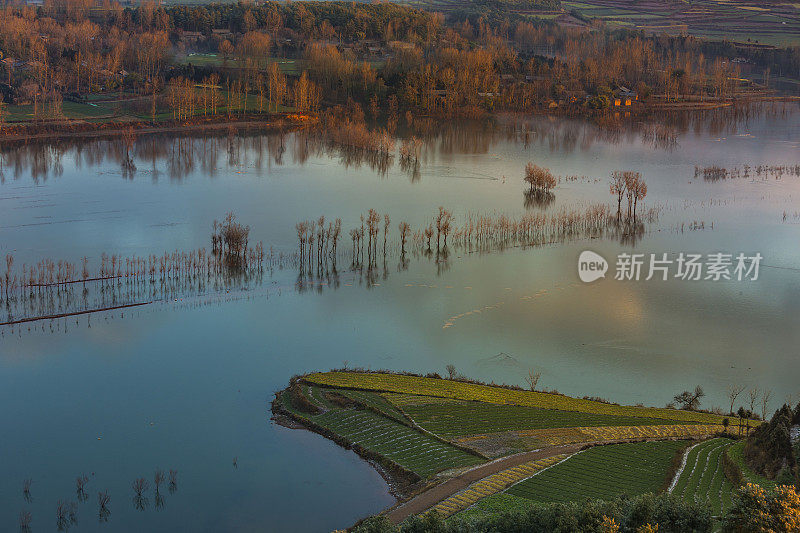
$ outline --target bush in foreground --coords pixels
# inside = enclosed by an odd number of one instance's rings
[[[506,512],[468,520],[456,518],[444,521],[433,513],[420,517],[414,517],[394,528],[384,517],[377,517],[366,520],[353,531],[360,533],[486,533],[490,532],[515,533],[569,533],[630,532],[653,531],[657,524],[659,533],[704,533],[712,531],[713,521],[709,510],[703,505],[685,502],[666,494],[655,495],[647,494],[633,498],[621,497],[610,501],[592,500],[577,502],[550,504],[532,503],[528,510],[520,512]]]
[[[748,484],[739,489],[734,501],[733,506],[724,518],[723,525],[723,531],[731,533],[749,533],[753,532],[788,533],[800,531],[800,496],[794,487],[787,485],[777,486],[774,492],[768,492],[758,485]]]

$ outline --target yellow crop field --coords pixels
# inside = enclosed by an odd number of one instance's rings
[[[432,508],[442,516],[447,517],[463,510],[473,505],[480,499],[502,491],[515,483],[532,476],[540,471],[561,461],[569,456],[569,454],[563,454],[528,462],[515,467],[504,470],[477,481],[465,489],[445,499]]]
[[[497,404],[516,405],[549,409],[613,415],[656,418],[690,423],[721,424],[723,417],[715,414],[651,407],[624,406],[577,398],[551,393],[508,389],[500,387],[440,379],[384,373],[367,373],[338,371],[308,374],[304,379],[309,382],[328,386],[448,398],[463,400],[473,400]]]
[[[608,442],[626,439],[643,439],[698,438],[712,436],[724,431],[724,427],[720,425],[708,424],[670,424],[670,425],[586,427],[521,430],[509,432],[508,438],[518,441],[526,440],[538,446],[547,445],[559,445],[595,442]],[[479,443],[483,441],[498,440],[502,435],[489,433],[491,434],[472,435],[455,440],[466,446],[480,447]]]

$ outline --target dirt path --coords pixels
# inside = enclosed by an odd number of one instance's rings
[[[550,447],[514,455],[493,461],[479,466],[465,472],[427,490],[401,505],[391,510],[385,514],[393,524],[398,524],[409,517],[423,512],[450,496],[464,489],[473,483],[493,474],[528,462],[558,455],[576,453],[587,444],[581,443]]]

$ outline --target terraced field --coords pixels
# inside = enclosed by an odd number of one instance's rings
[[[660,441],[600,446],[588,449],[532,477],[513,486],[506,491],[510,495],[542,502],[562,501],[578,501],[588,498],[608,499],[623,494],[632,496],[649,492],[657,492],[663,488],[667,471],[676,453],[686,445],[686,441]]]
[[[407,417],[394,405],[385,398],[379,394],[365,391],[347,390],[341,389],[336,391],[337,392],[360,403],[377,410],[389,417],[406,424],[410,423]]]
[[[299,411],[291,405],[286,395],[282,396],[284,408],[344,438],[350,442],[387,458],[422,477],[427,478],[442,470],[473,465],[483,462],[480,458],[431,437],[387,417],[365,409],[338,407],[324,397],[324,391],[316,387],[306,387],[303,392],[311,401],[325,410],[318,414],[311,414]]]
[[[482,518],[489,515],[500,514],[508,512],[513,513],[522,513],[530,509],[532,503],[531,499],[511,495],[507,492],[503,492],[494,494],[480,500],[475,504],[451,516],[450,520],[462,519],[467,520],[474,518]]]
[[[444,517],[448,517],[471,506],[485,497],[498,493],[512,484],[529,477],[565,459],[569,455],[557,455],[548,458],[530,462],[494,474],[474,483],[466,489],[442,501],[432,509]]]
[[[699,501],[708,504],[715,514],[720,514],[730,507],[733,487],[724,475],[722,458],[726,449],[733,445],[734,441],[724,438],[716,438],[701,443],[691,448],[686,458],[686,463],[671,492],[688,502]]]
[[[513,431],[472,435],[457,438],[453,441],[478,451],[488,457],[496,457],[520,451],[529,450],[550,446],[580,443],[605,442],[627,440],[669,439],[695,439],[713,437],[723,430],[723,426],[696,424],[668,424],[663,425],[575,427],[571,428],[557,428]]]
[[[561,411],[514,405],[502,405],[480,402],[398,394],[383,395],[393,404],[397,405],[420,426],[441,436],[451,439],[467,435],[490,433],[515,430],[604,426],[661,425],[665,423],[663,419],[610,415],[569,411]]]
[[[563,8],[570,11],[575,10],[585,17],[602,19],[611,24],[638,27],[647,31],[653,29],[650,25],[657,25],[664,31],[671,33],[687,32],[695,36],[721,40],[752,41],[781,46],[797,45],[800,40],[798,33],[800,26],[800,6],[796,3],[774,3],[767,5],[757,2],[718,0],[699,0],[671,3],[646,0],[631,2],[624,0],[582,0],[562,2]]]
[[[690,423],[720,424],[723,417],[712,414],[661,408],[625,406],[569,397],[557,394],[529,391],[508,389],[500,387],[425,377],[377,373],[341,372],[312,373],[303,378],[306,382],[329,386],[374,391],[410,394],[465,400],[473,400],[502,405],[511,405],[616,416],[653,418]]]

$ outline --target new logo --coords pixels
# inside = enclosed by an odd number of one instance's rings
[[[608,268],[608,263],[603,257],[596,253],[588,250],[582,252],[579,257],[578,266],[578,274],[581,280],[586,283],[592,282],[600,278],[604,278]]]

